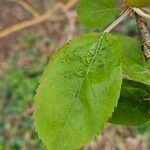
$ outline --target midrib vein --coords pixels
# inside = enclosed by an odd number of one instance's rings
[[[83,84],[87,77],[94,62],[96,57],[101,44],[102,39],[104,35],[101,35],[96,46],[95,50],[96,50],[92,60],[87,68],[87,71],[83,79],[79,89],[78,91],[77,98],[78,99],[82,88]],[[69,122],[71,117],[73,113],[73,109],[74,105],[76,102],[76,100],[75,100],[72,105],[72,107],[71,111],[68,116],[65,122],[66,122],[64,125],[64,126],[61,130],[56,141],[56,146],[60,145],[59,144],[60,138],[64,130],[67,126],[68,122]],[[91,49],[91,48],[93,45],[89,48]]]

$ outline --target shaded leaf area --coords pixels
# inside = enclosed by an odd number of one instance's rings
[[[123,73],[129,78],[133,80],[150,86],[150,71],[148,67],[150,65],[145,61],[144,56],[140,47],[140,42],[137,40],[126,36],[118,35],[118,39],[122,47],[123,51]]]
[[[118,99],[120,94],[121,85],[122,81],[121,76],[121,49],[119,44],[116,38],[108,34],[104,34],[98,35],[91,34],[82,36],[74,40],[60,48],[56,54],[50,61],[46,68],[41,80],[41,83],[38,89],[35,99],[35,109],[34,114],[35,124],[35,128],[43,142],[47,145],[48,149],[53,149],[57,150],[59,149],[72,150],[81,146],[90,140],[95,136],[99,134],[100,131],[102,131],[117,104]]]
[[[77,10],[79,17],[80,21],[85,27],[97,29],[97,28],[100,29],[104,27],[109,23],[112,21],[116,14],[117,10],[116,6],[113,0],[87,0],[79,0],[79,2]]]
[[[123,82],[121,91],[121,95],[119,100],[117,108],[115,108],[115,110],[111,119],[110,120],[111,123],[125,125],[142,125],[149,120],[150,116],[150,87],[146,85],[133,81],[124,79]]]
[[[150,77],[150,73],[148,67],[150,62],[146,62],[142,51],[140,47],[141,43],[137,40],[126,36],[118,35],[117,36],[117,37],[122,47],[123,53],[123,59],[122,57],[123,65],[123,78],[124,78],[122,87],[121,94],[117,108],[116,108],[110,121],[111,122],[115,124],[128,125],[142,125],[149,120],[150,116],[150,108],[149,110],[150,104]]]

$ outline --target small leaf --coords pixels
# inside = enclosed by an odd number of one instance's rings
[[[138,40],[128,37],[118,35],[120,36],[117,36],[120,43],[122,47],[123,51],[123,72],[127,78],[129,78],[136,81],[150,86],[150,69],[146,67],[148,66],[147,65],[145,61],[144,56],[140,47],[140,42]]]
[[[34,121],[35,128],[39,136],[46,145],[49,150],[73,150],[81,146],[90,140],[101,132],[106,124],[112,113],[117,104],[120,93],[122,79],[121,78],[121,49],[117,39],[112,36],[108,34],[104,34],[100,35],[88,35],[82,36],[74,40],[60,48],[56,54],[50,61],[42,77],[41,82],[36,94],[35,99]]]
[[[117,10],[116,6],[113,0],[83,0],[79,0],[79,4],[77,10],[79,17],[79,18],[81,22],[84,26],[89,28],[100,29],[104,27],[113,20],[116,14]]]
[[[115,110],[111,119],[110,120],[111,123],[125,125],[132,125],[137,126],[142,125],[150,119],[150,87],[146,85],[142,84],[138,82],[133,81],[124,79],[123,82],[121,92],[121,94],[117,108],[115,108]]]

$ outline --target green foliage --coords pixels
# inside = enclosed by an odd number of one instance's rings
[[[130,125],[134,125],[139,126],[137,125],[142,125],[148,121],[150,117],[150,87],[146,85],[133,81],[125,79],[123,81],[121,92],[121,96],[120,96],[118,105],[114,112],[112,117],[110,120],[110,122],[115,124]]]
[[[145,61],[144,56],[140,48],[140,42],[137,40],[133,39],[129,37],[123,36],[117,36],[120,43],[122,47],[123,51],[123,73],[131,79],[142,83],[150,86],[150,72]]]
[[[77,11],[79,15],[80,20],[83,25],[89,28],[100,29],[104,27],[109,23],[112,21],[116,14],[117,10],[116,6],[113,0],[83,0],[79,0],[78,8]]]
[[[129,60],[130,60],[134,62],[138,65],[142,67],[145,67],[145,59],[140,47],[141,45],[140,41],[136,40],[138,39],[128,37],[128,36],[121,35],[117,35],[117,37],[122,47],[123,53],[123,63],[124,69],[127,65],[126,63],[126,59]],[[132,64],[131,65],[132,67]]]
[[[32,34],[27,32],[24,32],[23,36],[20,38],[19,39],[20,42],[23,47],[27,49],[31,49],[35,44],[34,43],[38,41],[39,41],[40,37],[40,36],[36,34]]]
[[[32,128],[32,124],[33,124],[32,120],[28,118],[28,119],[21,120],[21,122],[19,122],[18,117],[22,112],[23,111],[32,103],[35,92],[36,87],[37,87],[40,76],[41,75],[35,75],[37,76],[33,77],[28,76],[25,69],[20,69],[13,66],[9,66],[9,68],[5,71],[7,72],[7,76],[5,78],[1,78],[0,83],[0,94],[1,92],[0,99],[0,105],[1,103],[0,112],[0,127],[1,125],[0,133],[1,131],[7,134],[7,139],[4,135],[4,137],[0,137],[0,144],[1,142],[3,146],[4,144],[4,149],[9,149],[13,150],[20,149],[20,148],[24,143],[23,139],[20,134],[23,134],[23,132],[28,132]],[[33,140],[30,143],[35,142],[34,146],[38,145],[39,142],[37,138],[35,133],[32,131]],[[13,120],[13,126],[11,123],[11,117]],[[6,118],[10,118],[10,120],[6,121]],[[19,123],[19,127],[17,127],[18,125]],[[40,65],[42,64],[37,64]]]
[[[146,62],[146,67],[149,71],[150,70],[150,60]]]
[[[38,84],[39,78],[41,76],[36,76],[35,78],[31,78],[26,74],[25,70],[17,68],[16,68],[13,66],[9,66],[8,70],[7,71],[8,74],[4,80],[3,78],[0,82],[0,90],[2,98],[7,99],[8,95],[10,100],[11,98],[11,102],[8,104],[10,105],[10,109],[6,109],[5,111],[10,111],[5,113],[18,113],[22,111],[28,103],[32,101],[33,97],[33,93],[34,93],[36,88]],[[12,104],[15,104],[14,107],[12,107]],[[5,86],[2,85],[6,84],[5,85]],[[7,106],[8,108],[8,105]]]
[[[125,78],[131,79],[129,80],[124,80],[122,87],[121,94],[117,108],[116,108],[110,121],[111,122],[115,124],[132,125],[142,125],[148,121],[150,117],[149,110],[150,112],[150,96],[149,77],[145,75],[143,75],[143,71],[145,67],[145,72],[149,75],[150,73],[146,67],[147,67],[144,56],[140,48],[140,43],[139,41],[132,38],[120,35],[117,36],[117,37],[122,47],[123,51],[123,71]],[[136,67],[140,67],[142,71],[138,71],[137,73]],[[131,80],[136,80],[134,81]]]
[[[79,37],[68,43],[59,49],[55,56],[51,59],[44,72],[35,97],[34,122],[35,129],[42,140],[49,150],[72,150],[78,148],[87,142],[103,130],[108,121],[115,124],[128,125],[141,125],[148,124],[150,119],[150,70],[149,71],[150,66],[149,62],[146,62],[140,47],[140,43],[138,40],[128,37],[120,35],[113,36],[107,33],[102,33],[100,34],[90,34]],[[81,23],[88,28],[101,29],[111,22],[115,15],[117,10],[116,6],[113,0],[80,0],[77,9]]]
[[[34,115],[35,121],[35,128],[43,142],[47,145],[48,149],[53,149],[57,150],[60,149],[71,150],[76,148],[87,142],[96,135],[103,129],[112,113],[117,103],[119,96],[121,85],[121,49],[118,42],[116,38],[108,34],[103,34],[101,35],[88,35],[82,36],[72,41],[59,49],[57,53],[50,62],[46,68],[44,73],[37,93],[35,99],[36,100],[35,107]]]

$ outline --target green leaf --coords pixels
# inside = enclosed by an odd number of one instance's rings
[[[123,82],[121,91],[121,95],[119,100],[117,108],[115,108],[115,110],[111,119],[110,120],[111,123],[125,125],[132,125],[137,126],[142,125],[150,119],[150,87],[141,83],[129,80],[124,79]]]
[[[149,59],[146,63],[146,67],[150,70],[150,61]]]
[[[144,56],[140,47],[140,42],[138,40],[128,37],[118,35],[120,36],[117,36],[119,41],[121,44],[123,51],[123,72],[127,78],[129,78],[136,81],[150,86],[150,69],[148,68],[144,58]]]
[[[143,124],[145,125],[150,125],[150,118],[148,121]]]
[[[35,128],[39,136],[46,145],[49,150],[73,150],[81,146],[90,140],[95,136],[99,134],[100,131],[102,131],[117,104],[120,93],[122,79],[121,78],[121,49],[117,39],[112,36],[108,34],[97,35],[92,34],[88,35],[82,36],[74,40],[60,48],[56,54],[50,61],[42,77],[41,82],[36,94],[35,99],[35,108],[34,112]]]
[[[116,14],[117,10],[116,6],[113,0],[79,0],[79,2],[77,10],[79,17],[79,18],[81,22],[84,26],[89,28],[100,29],[104,27],[113,20]]]

